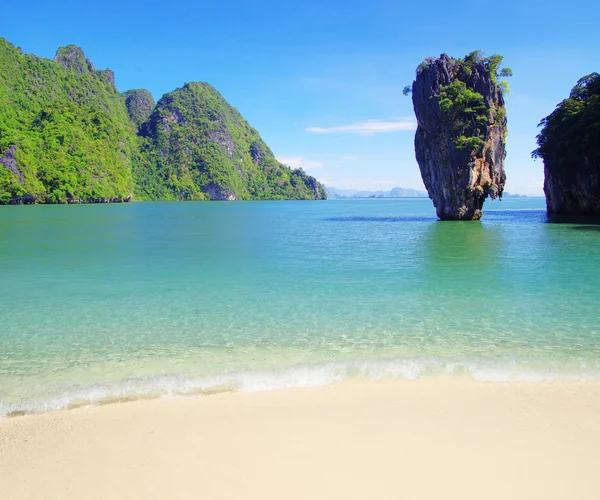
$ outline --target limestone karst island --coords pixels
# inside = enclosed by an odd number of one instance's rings
[[[71,45],[59,48],[53,61],[25,54],[4,39],[0,39],[0,203],[78,203],[141,200],[201,200],[326,199],[326,194],[320,183],[300,169],[292,169],[279,162],[254,128],[209,84],[193,82],[165,95],[155,105],[151,93],[142,89],[118,93],[112,70],[97,70],[79,47]]]
[[[544,163],[544,188],[548,213],[562,215],[600,215],[600,75],[595,72],[581,78],[572,89],[568,98],[559,103],[554,111],[540,122],[542,129],[537,138],[538,147],[531,155],[536,158],[542,158]]]
[[[483,57],[480,51],[476,51],[461,59],[454,59],[445,54],[436,59],[429,58],[419,65],[412,89],[406,87],[405,94],[411,91],[414,108],[418,123],[415,139],[416,156],[424,183],[434,204],[439,219],[470,220],[482,218],[484,200],[489,197],[493,199],[502,196],[506,179],[504,165],[507,124],[505,104],[502,93],[505,86],[501,79],[513,74],[508,68],[500,69],[503,56],[495,55],[488,58]]]

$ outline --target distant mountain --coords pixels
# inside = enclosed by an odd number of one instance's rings
[[[428,197],[427,192],[406,188],[396,187],[389,191],[381,191],[343,190],[332,187],[324,186],[329,198],[332,199],[359,198],[413,198]]]
[[[345,190],[327,186],[323,186],[327,194],[329,199],[353,199],[368,198],[427,198],[428,196],[427,192],[406,188],[396,187],[389,191]],[[505,198],[526,198],[528,195],[515,193],[509,193],[505,191],[502,197]]]

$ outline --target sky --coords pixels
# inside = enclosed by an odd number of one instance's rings
[[[577,2],[528,0],[429,2],[330,0],[179,1],[130,0],[93,2],[66,0],[60,2],[0,0],[0,35],[27,52],[52,59],[59,45],[78,44],[98,69],[112,68],[119,91],[146,87],[156,99],[190,81],[205,81],[213,85],[259,132],[281,162],[304,169],[328,186],[344,189],[388,190],[396,186],[423,189],[413,145],[416,124],[411,99],[401,94],[404,86],[412,83],[417,65],[426,57],[446,53],[457,58],[477,49],[502,54],[515,75],[509,81],[511,92],[506,97],[509,134],[507,139],[506,192],[542,196],[543,162],[531,159],[540,120],[551,112],[582,76],[600,70],[600,36],[596,27],[600,14],[600,1],[582,0]]]

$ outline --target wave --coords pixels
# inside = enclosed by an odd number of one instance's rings
[[[550,364],[546,361],[523,363],[512,358],[501,360],[451,360],[435,358],[392,358],[394,359],[358,360],[300,365],[278,370],[251,370],[199,376],[191,376],[183,374],[169,374],[125,379],[117,383],[64,387],[50,397],[24,399],[17,403],[0,400],[0,418],[14,416],[143,399],[163,397],[180,397],[238,391],[243,392],[269,391],[290,388],[304,388],[324,386],[349,379],[362,379],[376,381],[387,379],[406,380],[441,377],[446,378],[465,378],[483,382],[507,383],[520,382],[585,382],[600,381],[600,361],[590,365],[589,361],[570,365]]]

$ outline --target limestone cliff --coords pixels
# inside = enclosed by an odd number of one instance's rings
[[[140,133],[143,138],[142,154],[146,162],[145,166],[137,170],[138,193],[143,198],[178,199],[189,200],[326,199],[326,194],[321,184],[300,169],[293,170],[279,162],[254,128],[209,84],[200,82],[191,82],[161,97],[147,121],[140,126]]]
[[[141,124],[147,120],[155,107],[155,102],[150,92],[145,89],[133,89],[127,91],[122,94],[125,99],[125,103],[129,115],[132,122],[139,128]]]
[[[79,74],[88,74],[97,76],[97,77],[110,85],[112,90],[116,91],[114,72],[110,69],[102,70],[97,70],[91,61],[85,57],[83,50],[79,47],[75,45],[67,45],[69,46],[59,47],[55,55],[54,61],[62,66]]]
[[[544,184],[548,214],[581,215],[600,215],[600,75],[595,72],[580,79],[572,90],[568,99],[563,100],[552,113],[541,122],[543,129],[537,138],[539,148],[533,152],[533,156],[543,158],[545,179]]]
[[[502,56],[484,57],[477,51],[461,59],[454,59],[445,54],[436,59],[428,58],[417,68],[417,75],[412,87],[412,98],[418,125],[415,137],[415,151],[423,181],[440,219],[457,220],[473,220],[481,218],[483,203],[488,196],[494,199],[502,196],[506,177],[503,164],[505,156],[506,116],[501,83],[498,78],[512,74],[509,69],[498,71]]]
[[[127,200],[133,190],[132,164],[137,158],[137,138],[135,128],[130,122],[123,99],[115,88],[111,70],[96,70],[80,48],[72,45],[58,48],[54,62],[23,52],[0,37],[0,204],[95,202],[99,200]]]
[[[0,204],[51,203],[108,203],[135,200],[226,200],[325,199],[326,195],[323,186],[301,169],[292,169],[280,163],[255,129],[210,84],[190,83],[163,96],[156,105],[150,92],[141,88],[118,93],[112,70],[97,70],[79,46],[71,45],[59,48],[53,61],[25,53],[0,36]]]

